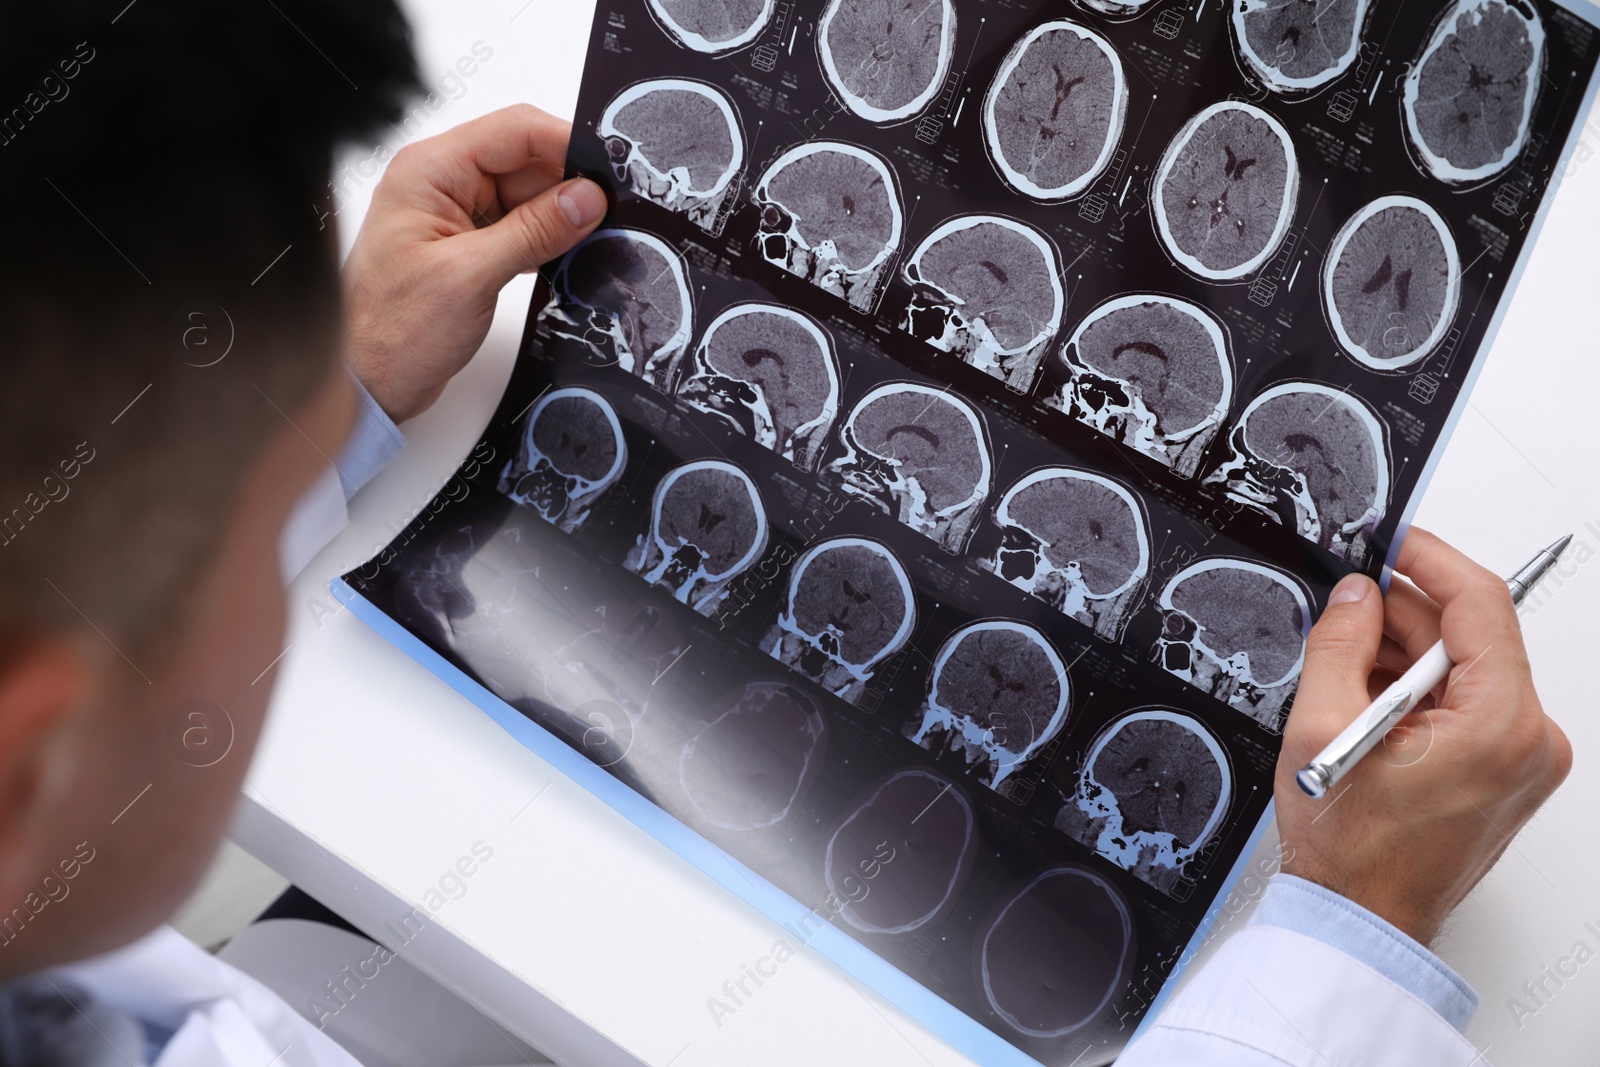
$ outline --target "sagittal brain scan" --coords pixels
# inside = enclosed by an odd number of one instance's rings
[[[820,59],[828,81],[851,112],[873,123],[894,123],[915,117],[941,92],[950,71],[956,31],[956,13],[952,0],[831,0],[818,23],[817,40]]]
[[[1412,64],[1404,82],[1404,113],[1408,139],[1427,173],[1442,181],[1459,184],[1488,180],[1510,167],[1527,143],[1545,61],[1545,30],[1536,10],[1517,0],[1462,0],[1448,8],[1419,59]]]
[[[677,79],[660,79],[633,85],[614,98],[595,129],[604,142],[616,178],[640,196],[683,215],[708,232],[720,232],[726,205],[735,191],[744,159],[744,143],[736,110],[724,93],[707,83]]]
[[[715,614],[731,581],[759,558],[768,542],[768,523],[761,496],[749,475],[734,465],[719,460],[688,463],[665,474],[654,493],[648,532],[641,534],[623,564],[627,570],[669,591],[676,599],[706,616]]]
[[[610,403],[593,390],[573,387],[551,391],[532,407],[516,458],[505,466],[498,483],[498,490],[520,504],[533,508],[540,516],[569,534],[582,525],[595,502],[622,476],[628,454],[620,422]]]
[[[677,253],[655,236],[637,230],[605,229],[595,233],[562,258],[552,277],[552,303],[545,316],[555,334],[582,343],[597,364],[616,366],[640,377],[656,388],[667,392],[692,332],[692,301],[685,270]]]
[[[845,300],[860,312],[874,311],[901,241],[903,218],[896,181],[887,164],[870,151],[840,142],[812,141],[786,151],[766,170],[755,187],[753,200],[760,209],[759,251],[766,260]]]
[[[1195,854],[1211,840],[1226,815],[1232,791],[1232,776],[1225,753],[1210,732],[1194,718],[1164,709],[1138,711],[1115,721],[1098,738],[1086,753],[1074,790],[1056,817],[1055,828],[1163,892],[1172,893]]]
[[[1306,596],[1297,582],[1274,568],[1240,559],[1216,558],[1195,562],[1174,575],[1156,598],[1163,624],[1154,655],[1164,669],[1272,729],[1279,729],[1285,707],[1297,688],[1312,613]]]
[[[812,697],[784,682],[763,680],[749,683],[725,695],[712,709],[711,717],[682,748],[678,769],[679,782],[695,816],[725,830],[748,831],[773,826],[789,816],[799,798],[819,772],[826,749],[827,721]]]
[[[919,767],[894,772],[852,800],[828,840],[824,854],[824,877],[830,891],[845,903],[840,917],[856,930],[873,935],[908,936],[939,921],[959,898],[971,869],[978,840],[975,814],[971,802],[957,785],[936,773]]]
[[[1108,880],[1084,866],[1064,865],[1044,869],[1002,897],[981,926],[973,947],[976,987],[989,1014],[1017,1034],[1034,1039],[1058,1039],[1091,1026],[1105,1017],[1128,983],[1136,949],[1133,919],[1127,900]]]
[[[1087,471],[1068,468],[1045,468],[1027,475],[1006,492],[995,509],[994,520],[1002,532],[1002,544],[983,565],[1007,581],[1095,630],[1102,637],[1117,641],[1130,612],[1137,605],[1149,573],[1150,551],[1144,507],[1127,489],[1105,477]]]
[[[915,624],[916,612],[910,580],[898,559],[883,545],[863,538],[843,537],[816,543],[797,558],[791,571],[786,602],[761,645],[768,654],[843,699],[854,702],[861,698],[879,666],[905,645]]]
[[[1129,92],[1120,58],[1103,37],[1075,23],[1061,19],[1033,28],[1016,44],[1001,65],[983,103],[983,133],[990,158],[1004,180],[1023,195],[1046,202],[1065,200],[1085,192],[1107,167],[1121,137]]]
[[[927,695],[918,717],[906,725],[905,735],[931,751],[947,750],[960,754],[988,787],[997,790],[1035,754],[1057,736],[1066,720],[1071,699],[1066,668],[1050,641],[1034,627],[1008,620],[992,620],[968,625],[947,639],[934,662]]]
[[[983,425],[975,409],[951,393],[914,383],[900,382],[881,385],[867,394],[847,417],[840,434],[843,453],[826,467],[843,491],[868,502],[954,553],[963,550],[991,485],[992,465]]]
[[[1236,44],[1249,69],[1270,90],[1284,94],[1298,94],[1317,90],[1345,73],[1359,54],[1361,32],[1369,10],[1370,0],[1330,0],[1311,4],[1301,0],[1237,0],[1232,6],[1232,27]]]
[[[935,229],[908,258],[902,272],[914,291],[901,323],[904,330],[1005,382],[1011,389],[1025,393],[1032,385],[1042,356],[1060,326],[1065,303],[1059,258],[1052,243],[1036,229],[1014,220],[990,215],[971,215],[952,218]]]
[[[1155,176],[1153,211],[1159,236],[1170,255],[1186,269],[1203,278],[1216,281],[1238,280],[1254,273],[1268,261],[1281,244],[1292,222],[1298,193],[1299,168],[1293,142],[1281,123],[1260,109],[1244,102],[1226,101],[1209,106],[1186,124],[1164,153]]]
[[[753,43],[766,29],[774,14],[777,0],[649,0],[650,9],[669,34],[683,45],[695,51],[716,55],[733,51]]]
[[[1095,309],[1081,322],[1060,353],[1070,376],[1060,393],[1045,400],[1084,423],[1189,478],[1195,474],[1202,455],[1227,416],[1233,395],[1234,375],[1227,338],[1219,321],[1194,303],[1151,293],[1116,298]]]
[[[709,324],[694,354],[692,367],[678,388],[678,399],[689,406],[721,419],[741,433],[806,470],[813,469],[838,414],[839,379],[832,337],[805,313],[772,304],[745,303],[727,309]]]
[[[1408,196],[1385,196],[1365,206],[1342,227],[1330,247],[1323,272],[1323,299],[1339,346],[1361,363],[1377,370],[1400,370],[1424,360],[1438,345],[1452,325],[1460,301],[1461,267],[1455,241],[1440,215],[1425,202]]]
[[[1286,383],[1265,391],[1247,407],[1228,438],[1232,456],[1205,478],[1205,484],[1218,486],[1227,497],[1248,505],[1358,567],[1365,563],[1372,533],[1388,508],[1390,464],[1384,426],[1366,404],[1346,391],[1315,383]]]

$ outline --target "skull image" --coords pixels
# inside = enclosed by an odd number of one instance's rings
[[[728,53],[752,44],[767,29],[775,10],[777,0],[649,0],[650,10],[669,35],[684,46],[694,51],[715,55]]]
[[[1231,21],[1234,39],[1245,64],[1267,89],[1287,96],[1312,92],[1346,73],[1359,54],[1361,35],[1371,0],[1329,0],[1311,6],[1298,0],[1242,0],[1232,5]]]
[[[789,816],[800,796],[821,769],[826,746],[826,720],[814,700],[795,687],[779,681],[757,681],[746,684],[723,698],[712,710],[712,717],[682,748],[679,761],[679,781],[693,811],[707,823],[727,830],[746,831],[771,827]]]
[[[954,633],[940,649],[919,718],[907,724],[904,735],[933,752],[941,739],[949,750],[961,754],[970,766],[978,769],[985,784],[996,790],[1041,748],[1054,739],[1065,723],[1070,701],[1070,688],[1065,666],[1049,641],[1035,628],[1019,622],[996,620],[971,624]]]
[[[678,600],[706,616],[714,615],[731,581],[760,557],[768,542],[768,523],[759,492],[748,474],[731,464],[719,461],[696,461],[667,472],[658,485],[653,498],[650,530],[639,537],[623,564],[627,570],[668,591]]]
[[[923,110],[943,88],[950,70],[956,34],[956,13],[952,0],[831,0],[818,22],[816,34],[822,67],[830,85],[853,113],[873,123],[888,124],[908,120]]]
[[[620,478],[626,464],[627,451],[620,422],[610,403],[590,389],[573,387],[553,390],[534,405],[516,458],[508,463],[499,480],[498,489],[517,503],[532,507],[540,516],[570,534],[586,520],[595,501]]]
[[[844,453],[826,467],[845,493],[861,498],[954,553],[962,551],[991,486],[991,462],[983,424],[973,407],[949,393],[915,383],[899,382],[884,384],[867,393],[846,419],[840,435]]]
[[[1059,258],[1053,245],[1043,234],[1023,223],[997,216],[973,215],[948,220],[927,237],[906,262],[902,272],[914,291],[900,328],[1000,379],[1017,392],[1030,389],[1044,351],[1060,326],[1064,307]]]
[[[813,469],[838,414],[839,390],[837,362],[830,336],[814,320],[800,312],[772,304],[747,303],[728,308],[710,324],[693,356],[693,366],[678,388],[678,399],[686,405],[722,419],[760,445],[778,453],[806,471]]]
[[[1250,403],[1229,435],[1232,457],[1205,478],[1203,484],[1217,486],[1224,496],[1252,507],[1358,567],[1365,563],[1371,536],[1387,510],[1390,487],[1390,461],[1384,425],[1366,404],[1346,391],[1315,383],[1291,382],[1270,388]]]
[[[1295,581],[1280,571],[1244,560],[1217,558],[1198,561],[1174,575],[1156,600],[1165,619],[1155,650],[1156,660],[1171,673],[1277,731],[1284,708],[1296,689],[1312,618],[1308,598]]]
[[[819,542],[805,551],[793,564],[786,604],[761,644],[764,651],[846,701],[856,702],[864,693],[878,666],[904,646],[915,625],[915,605],[910,581],[900,561],[881,544],[860,538],[844,537]]]
[[[895,178],[887,164],[866,149],[838,142],[811,141],[786,151],[766,170],[754,188],[753,199],[760,210],[759,251],[767,261],[844,300],[863,313],[873,313],[901,240],[903,220]]]
[[[1067,798],[1055,821],[1055,828],[1165,893],[1173,893],[1193,857],[1210,841],[1226,816],[1233,780],[1224,751],[1209,731],[1193,718],[1163,709],[1140,710],[1114,721],[1091,746],[1084,759],[1073,797]]]
[[[721,91],[705,83],[678,79],[660,79],[637,84],[622,91],[607,107],[595,130],[605,144],[615,176],[640,196],[682,215],[713,235],[721,231],[725,207],[736,188],[736,180],[744,163],[744,143],[734,106]]]
[[[552,277],[552,301],[545,314],[554,334],[582,343],[601,365],[614,365],[641,378],[662,392],[668,392],[692,331],[692,302],[685,271],[678,254],[657,237],[637,230],[605,229],[592,235],[561,259]]]
[[[993,515],[1002,532],[1002,542],[992,560],[980,561],[985,568],[1095,630],[1100,637],[1117,641],[1128,615],[1140,599],[1149,572],[1150,554],[1144,507],[1130,491],[1101,475],[1069,468],[1043,468],[1022,478],[1003,496]]]
[[[1222,426],[1233,397],[1233,370],[1223,326],[1195,304],[1170,297],[1151,294],[1118,297],[1093,310],[1082,322],[1060,353],[1070,378],[1059,394],[1046,401],[1095,429],[1169,467],[1182,477],[1193,477],[1204,451]]]

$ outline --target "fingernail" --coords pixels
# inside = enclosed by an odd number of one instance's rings
[[[1328,602],[1329,607],[1358,602],[1364,599],[1372,587],[1371,580],[1358,572],[1346,576],[1333,589]]]
[[[581,229],[600,219],[606,210],[606,198],[599,186],[586,179],[576,179],[558,193],[557,200],[572,226]]]

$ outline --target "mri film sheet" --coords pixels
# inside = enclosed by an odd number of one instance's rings
[[[362,617],[435,669],[524,742],[703,870],[980,1063],[1082,1066],[1112,1063],[1198,947],[1258,839],[1309,630],[1344,573],[1383,575],[1476,375],[1581,131],[1600,49],[1593,10],[1544,0],[1356,0],[1318,5],[1179,0],[599,0],[568,167],[605,185],[614,206],[597,234],[542,270],[518,361],[499,407],[467,463],[401,535],[338,589]],[[696,1008],[727,997],[721,988],[685,994]]]

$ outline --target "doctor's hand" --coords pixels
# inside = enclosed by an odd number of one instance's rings
[[[377,188],[343,271],[348,363],[388,416],[399,422],[419,414],[435,401],[450,378],[467,363],[486,338],[500,290],[513,278],[564,254],[596,228],[608,205],[600,187],[585,179],[562,181],[570,124],[524,104],[483,116],[440,135],[408,145],[395,155]]]
[[[1354,574],[1341,581],[1309,638],[1299,690],[1287,725],[1275,781],[1277,821],[1287,858],[1282,869],[1333,890],[1390,922],[1424,945],[1432,941],[1447,916],[1496,862],[1515,834],[1560,784],[1571,767],[1572,749],[1562,730],[1545,715],[1534,687],[1518,621],[1505,583],[1427,531],[1413,528],[1402,545],[1395,578],[1385,599],[1371,579]],[[1454,666],[1446,681],[1320,801],[1305,796],[1294,782],[1294,774],[1441,635]]]

